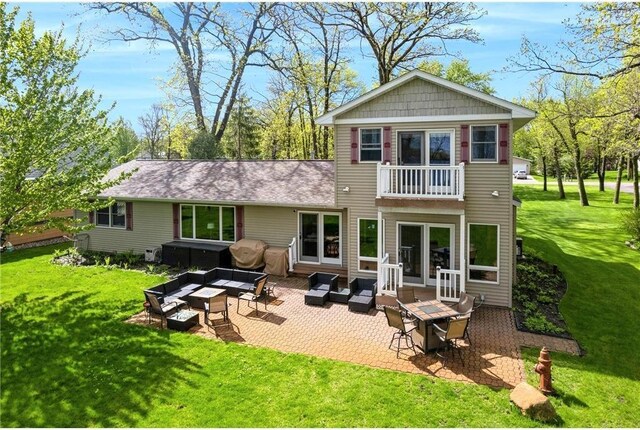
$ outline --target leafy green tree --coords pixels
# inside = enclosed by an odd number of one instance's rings
[[[222,149],[213,135],[205,131],[200,131],[195,136],[188,144],[188,159],[199,159],[203,160],[219,158],[222,157],[223,153]]]
[[[106,203],[89,200],[104,190],[122,180],[124,175],[112,180],[102,180],[113,164],[109,151],[114,145],[115,135],[107,120],[108,111],[98,109],[99,100],[90,89],[82,91],[77,88],[78,75],[73,73],[82,55],[78,39],[69,46],[60,33],[46,32],[40,37],[36,36],[34,21],[30,16],[20,24],[16,23],[17,7],[8,12],[6,4],[0,3],[0,230],[3,237],[10,233],[20,233],[55,227],[70,231],[81,229],[79,221],[51,216],[52,212],[73,208],[86,211],[95,209]]]
[[[116,122],[114,126],[116,130],[115,135],[114,144],[110,149],[111,158],[114,160],[114,164],[120,164],[134,159],[140,151],[141,147],[141,142],[130,122],[121,117]]]
[[[471,70],[469,65],[469,61],[465,59],[461,60],[454,59],[446,68],[442,63],[437,60],[427,61],[422,61],[415,67],[421,70],[431,74],[445,79],[483,92],[489,94],[494,94],[495,90],[491,85],[492,78],[489,72],[481,73],[476,73]]]
[[[250,104],[250,99],[242,93],[238,98],[233,112],[232,112],[226,132],[222,139],[222,146],[227,157],[239,160],[244,159],[256,159],[260,156],[259,143],[260,135],[257,114],[255,110]]]

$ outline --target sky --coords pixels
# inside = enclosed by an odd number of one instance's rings
[[[176,55],[173,47],[167,44],[159,44],[152,51],[146,42],[128,43],[120,41],[104,41],[109,31],[127,24],[123,17],[112,15],[106,16],[89,11],[79,3],[19,3],[20,11],[18,20],[23,20],[29,12],[34,19],[38,35],[50,30],[55,32],[64,26],[63,35],[72,41],[78,33],[82,41],[90,49],[78,66],[80,89],[91,88],[102,97],[102,107],[106,108],[116,103],[110,115],[113,120],[121,116],[130,121],[136,131],[140,132],[138,118],[149,110],[151,105],[165,100],[165,94],[161,88],[161,82],[172,76]],[[455,42],[448,45],[451,50],[459,52],[460,56],[469,60],[471,69],[475,72],[492,72],[492,85],[496,90],[496,96],[509,100],[525,96],[535,75],[528,73],[505,72],[501,70],[507,65],[507,58],[518,53],[522,36],[541,44],[551,46],[567,36],[562,21],[576,16],[580,9],[580,3],[481,3],[476,4],[486,11],[486,15],[472,24],[484,41],[481,45],[465,42]],[[351,66],[358,74],[358,78],[370,89],[378,77],[373,59],[363,56],[359,44],[353,43],[350,49]],[[264,101],[269,73],[262,68],[249,68],[245,73],[245,91],[257,101]],[[228,3],[223,6],[231,13],[238,10],[239,3]],[[446,63],[450,60],[440,59]]]

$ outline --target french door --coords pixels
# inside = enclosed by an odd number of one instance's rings
[[[450,224],[416,223],[402,223],[398,224],[397,238],[398,254],[398,261],[403,264],[403,274],[404,282],[423,286],[436,284],[436,270],[438,266],[444,269],[453,269],[455,264],[455,252],[454,248],[455,226]]]
[[[337,213],[313,212],[300,212],[299,219],[300,261],[316,263],[341,264],[342,260],[341,249],[342,249],[341,214]]]

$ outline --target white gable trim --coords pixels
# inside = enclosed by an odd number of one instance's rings
[[[512,118],[523,118],[532,119],[536,116],[535,112],[515,104],[499,98],[432,75],[416,69],[377,88],[366,93],[360,97],[333,110],[317,118],[316,123],[320,125],[333,125],[335,117],[350,110],[403,84],[414,78],[418,78],[486,102],[512,111]]]
[[[508,120],[512,119],[512,115],[507,113],[502,114],[486,114],[464,115],[444,115],[422,116],[400,117],[361,118],[341,119],[334,120],[334,124],[338,125],[345,124],[361,125],[362,124],[378,124],[382,123],[387,124],[421,122],[445,122],[450,121],[454,122],[465,121],[495,121]]]

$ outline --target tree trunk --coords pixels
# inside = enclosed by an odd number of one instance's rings
[[[605,189],[605,184],[606,162],[606,157],[602,156],[603,157],[598,157],[598,163],[596,166],[597,173],[599,182],[599,191],[604,193]]]
[[[626,180],[630,180],[633,178],[632,171],[632,163],[631,158],[633,157],[629,156],[627,160],[626,179]]]
[[[633,179],[633,195],[634,193],[633,207],[637,209],[640,207],[640,194],[639,179],[640,175],[638,171],[637,164],[640,157],[636,153],[636,155],[632,157],[632,164],[634,167],[633,172],[634,170]]]
[[[581,206],[589,206],[588,198],[585,187],[584,182],[583,175],[582,177],[583,172],[581,162],[581,153],[580,148],[576,145],[574,152],[574,167],[577,178]]]
[[[543,170],[543,191],[548,191],[547,184],[547,163],[546,156],[543,156],[542,158]]]
[[[566,196],[562,180],[562,170],[560,164],[557,148],[554,147],[554,164],[556,175],[558,185],[559,195],[559,199],[564,200],[562,199],[566,199]]]
[[[621,155],[618,161],[616,181],[613,203],[615,204],[619,204],[619,198],[620,194],[621,182],[623,174],[624,164],[624,157],[625,156]]]

